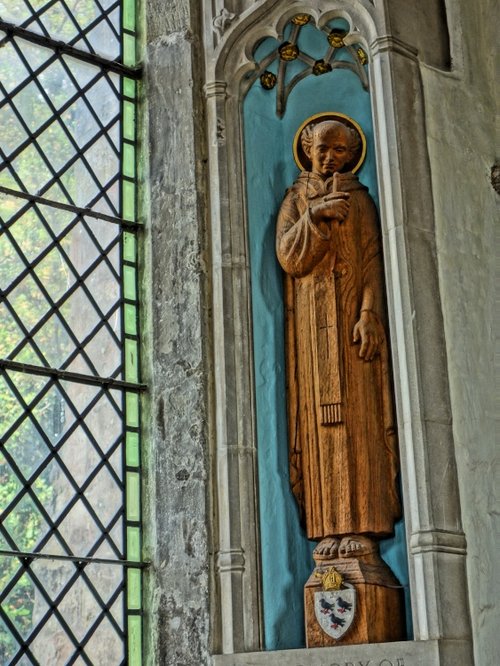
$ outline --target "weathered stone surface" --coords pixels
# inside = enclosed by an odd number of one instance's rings
[[[151,266],[150,285],[144,284],[144,293],[151,293],[146,322],[152,354],[144,370],[151,389],[147,427],[149,431],[145,464],[148,482],[145,491],[145,554],[151,565],[146,574],[145,617],[147,663],[196,665],[208,662],[209,618],[209,573],[207,483],[208,459],[205,348],[206,343],[204,302],[206,285],[204,270],[204,209],[202,180],[204,135],[202,118],[200,73],[191,35],[196,29],[196,17],[191,12],[191,2],[148,3],[148,41],[146,51],[146,84],[148,95],[145,122],[149,152],[149,183],[150,217],[145,249]]]

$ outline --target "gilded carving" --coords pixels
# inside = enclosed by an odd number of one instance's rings
[[[308,14],[298,14],[292,18],[291,21],[294,25],[302,26],[305,25],[310,22],[311,18],[312,17]]]
[[[324,60],[319,60],[315,62],[313,66],[312,73],[317,76],[320,75],[330,72],[332,69],[332,67],[330,63],[325,63]]]
[[[305,14],[297,14],[290,20],[282,34],[283,41],[270,50],[256,65],[255,73],[248,78],[245,84],[248,88],[259,78],[263,89],[270,90],[276,88],[276,110],[278,116],[282,116],[286,109],[287,100],[293,88],[309,75],[317,76],[327,74],[337,68],[348,69],[358,76],[364,89],[368,89],[368,77],[364,67],[367,62],[366,54],[359,48],[356,52],[356,47],[344,41],[347,35],[346,30],[334,27],[331,23],[318,28],[313,28],[311,15]],[[317,37],[317,48],[325,54],[321,57],[317,57],[317,50],[314,56],[309,52],[310,42],[302,38],[303,30],[307,31],[309,41],[315,30]],[[294,72],[290,75],[288,64],[294,62]],[[275,75],[270,70],[273,63],[277,64]]]
[[[326,569],[327,570],[322,570],[318,569],[315,573],[315,577],[321,579],[322,586],[323,590],[328,591],[332,591],[340,589],[344,580],[343,576],[333,566]]]
[[[260,79],[261,84],[263,88],[267,90],[271,90],[276,84],[277,80],[277,76],[272,72],[266,70],[261,74]]]
[[[358,57],[361,64],[362,65],[366,65],[368,62],[368,57],[366,53],[363,48],[359,47],[358,47],[356,51],[356,53]]]
[[[289,42],[284,42],[278,49],[281,60],[288,62],[296,59],[299,55],[299,50],[296,44],[293,44]]]
[[[342,48],[344,45],[344,37],[348,34],[344,31],[336,29],[333,29],[331,33],[327,37],[328,43],[334,48]]]

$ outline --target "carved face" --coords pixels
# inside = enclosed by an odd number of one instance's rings
[[[320,175],[325,178],[336,172],[340,172],[343,168],[352,158],[347,134],[341,127],[335,126],[314,132],[312,145],[310,151],[310,157],[312,164],[312,171]]]

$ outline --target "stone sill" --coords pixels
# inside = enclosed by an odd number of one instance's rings
[[[465,640],[429,640],[427,641],[411,641],[377,644],[333,647],[233,654],[234,655],[213,655],[212,666],[405,666],[473,666],[471,643]]]

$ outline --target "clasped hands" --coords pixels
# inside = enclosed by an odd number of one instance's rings
[[[316,223],[324,221],[328,222],[334,220],[340,223],[344,220],[348,213],[350,204],[350,195],[345,192],[335,192],[312,200],[309,205],[309,212],[312,220]]]

